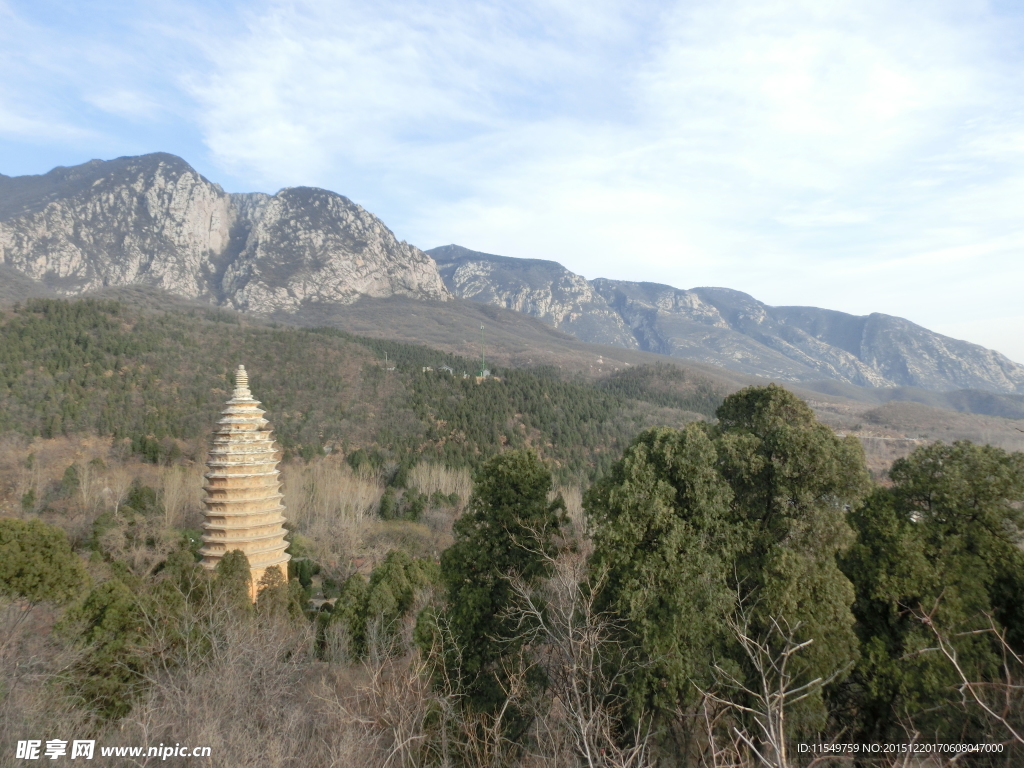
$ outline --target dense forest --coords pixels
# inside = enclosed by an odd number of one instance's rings
[[[598,384],[563,378],[556,369],[496,370],[492,379],[477,383],[478,363],[423,347],[351,335],[331,329],[306,329],[244,325],[227,313],[137,312],[115,302],[88,299],[79,301],[31,300],[0,319],[0,430],[45,437],[89,432],[131,442],[132,449],[156,461],[173,456],[181,443],[206,437],[231,387],[230,372],[243,363],[286,455],[312,456],[330,449],[365,452],[377,461],[409,466],[425,454],[451,464],[476,466],[502,446],[535,448],[563,473],[593,477],[607,467],[633,434],[667,407],[678,412],[667,417],[679,422],[712,414],[723,396],[706,382],[667,365],[622,372]]]
[[[966,442],[926,444],[893,464],[883,484],[871,481],[858,440],[838,437],[801,400],[780,386],[751,387],[726,396],[674,367],[628,368],[598,382],[564,376],[555,369],[500,370],[479,381],[470,361],[424,348],[319,330],[242,325],[219,313],[144,313],[110,302],[30,302],[4,315],[0,329],[0,431],[12,486],[0,496],[0,671],[0,761],[11,761],[18,739],[96,739],[100,749],[125,744],[210,746],[214,765],[730,767],[847,766],[1014,766],[1024,761],[1024,454]],[[232,552],[211,574],[197,565],[200,447],[230,390],[229,370],[243,362],[288,455],[282,463],[291,536],[289,578],[266,575],[252,604],[245,555]]]

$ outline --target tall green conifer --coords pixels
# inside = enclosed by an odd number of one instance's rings
[[[509,675],[517,673],[517,658],[529,629],[508,612],[516,605],[510,577],[517,577],[529,584],[550,574],[549,558],[557,555],[557,539],[565,513],[561,498],[548,502],[552,479],[550,472],[533,452],[518,450],[504,453],[488,461],[476,477],[474,492],[466,512],[454,525],[455,543],[441,555],[441,579],[447,593],[445,619],[457,648],[452,649],[459,662],[451,667],[467,696],[471,709],[492,713],[502,705]]]
[[[594,485],[584,498],[596,546],[591,565],[595,573],[604,575],[600,605],[625,618],[625,647],[645,660],[629,683],[634,711],[671,711],[695,698],[694,682],[707,684],[714,651],[725,639],[725,619],[734,601],[727,581],[738,541],[727,520],[732,492],[716,470],[716,450],[704,427],[693,423],[682,431],[663,427],[649,430],[637,436],[608,476]]]
[[[826,678],[851,667],[859,654],[851,606],[855,599],[853,587],[838,565],[837,557],[849,547],[855,537],[847,521],[847,512],[858,507],[870,486],[860,442],[854,437],[838,438],[827,426],[818,423],[810,407],[792,393],[775,385],[747,388],[727,397],[717,412],[719,422],[717,443],[720,469],[733,491],[732,518],[745,543],[734,565],[735,590],[748,609],[749,631],[758,637],[769,637],[774,620],[796,629],[795,641],[813,640],[789,665],[796,681]],[[796,729],[824,726],[825,708],[818,694],[802,704],[792,721]]]
[[[841,564],[858,591],[855,612],[864,651],[850,691],[860,718],[856,724],[865,738],[884,739],[900,735],[908,721],[942,739],[985,738],[989,724],[979,711],[961,707],[960,679],[946,657],[935,651],[936,637],[922,619],[926,613],[949,640],[966,675],[985,685],[1000,684],[1003,651],[989,630],[992,620],[1013,648],[1024,649],[1024,551],[1024,454],[959,441],[950,446],[938,443],[915,450],[909,457],[896,461],[890,472],[893,486],[876,489],[865,506],[851,517],[858,539]]]

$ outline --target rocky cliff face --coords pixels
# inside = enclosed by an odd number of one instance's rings
[[[237,309],[265,312],[297,309],[308,302],[349,304],[363,295],[377,297],[403,295],[426,299],[442,300],[449,296],[432,259],[421,251],[397,239],[377,218],[346,198],[325,190],[301,187],[283,190],[259,206],[241,254],[226,268],[223,280],[223,292]]]
[[[202,298],[258,312],[296,309],[306,302],[352,302],[362,295],[385,296],[397,293],[431,299],[450,297],[429,256],[397,239],[378,219],[344,197],[327,191],[302,188],[283,190],[273,197],[261,194],[228,195],[174,155],[156,154],[56,169],[40,177],[0,177],[0,262],[66,296],[110,286],[148,284],[188,298]]]
[[[192,299],[212,293],[207,277],[213,267],[210,258],[226,250],[237,215],[228,196],[175,156],[161,154],[103,162],[95,161],[72,168],[57,168],[42,177],[0,178],[0,256],[5,264],[63,294],[75,294],[103,287],[144,282]]]
[[[446,286],[458,297],[495,305],[545,319],[557,328],[588,342],[638,348],[638,343],[622,319],[582,276],[574,274],[555,262],[541,260],[519,259],[479,253],[454,245],[432,249],[429,253],[436,263]]]
[[[828,379],[869,387],[909,386],[942,391],[966,389],[1024,393],[1024,367],[993,351],[936,334],[900,318],[877,314],[861,317],[810,307],[770,307],[743,293],[723,288],[678,289],[667,285],[598,279],[589,282],[555,263],[513,259],[470,251],[454,245],[428,251],[436,260],[447,285],[454,295],[531,313],[584,340],[613,344],[712,364],[763,377],[806,382]],[[585,333],[565,319],[581,309],[595,319]]]

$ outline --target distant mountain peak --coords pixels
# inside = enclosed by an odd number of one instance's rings
[[[259,312],[292,311],[309,302],[352,302],[362,295],[383,296],[398,294],[445,301],[449,296],[430,257],[398,240],[382,222],[349,199],[328,190],[309,187],[286,188],[275,195],[228,195],[179,157],[165,152],[59,167],[39,176],[0,177],[0,261],[63,295],[73,295],[109,286],[140,284],[156,286],[180,296],[205,299]]]
[[[811,307],[771,307],[742,292],[723,287],[677,288],[664,284],[603,279],[587,281],[554,262],[497,256],[451,245],[426,251],[436,260],[448,288],[458,297],[528,312],[585,341],[613,344],[716,365],[754,375],[786,381],[807,382],[828,379],[869,387],[911,386],[940,391],[975,389],[1006,393],[1024,393],[1024,367],[993,351],[934,333],[903,319],[879,313],[861,316]],[[555,292],[562,310],[553,312],[546,301]],[[582,324],[576,316],[585,310],[589,320]],[[564,307],[577,307],[576,312],[565,312]]]

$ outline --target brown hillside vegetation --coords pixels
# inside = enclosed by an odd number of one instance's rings
[[[808,397],[808,402],[814,409],[819,419],[840,433],[853,435],[859,438],[863,444],[869,468],[877,478],[882,478],[894,460],[907,456],[915,447],[937,441],[949,443],[959,440],[967,440],[981,444],[988,444],[1010,451],[1024,451],[1023,420],[957,412],[912,402],[891,402],[878,406],[860,403],[829,401]]]

